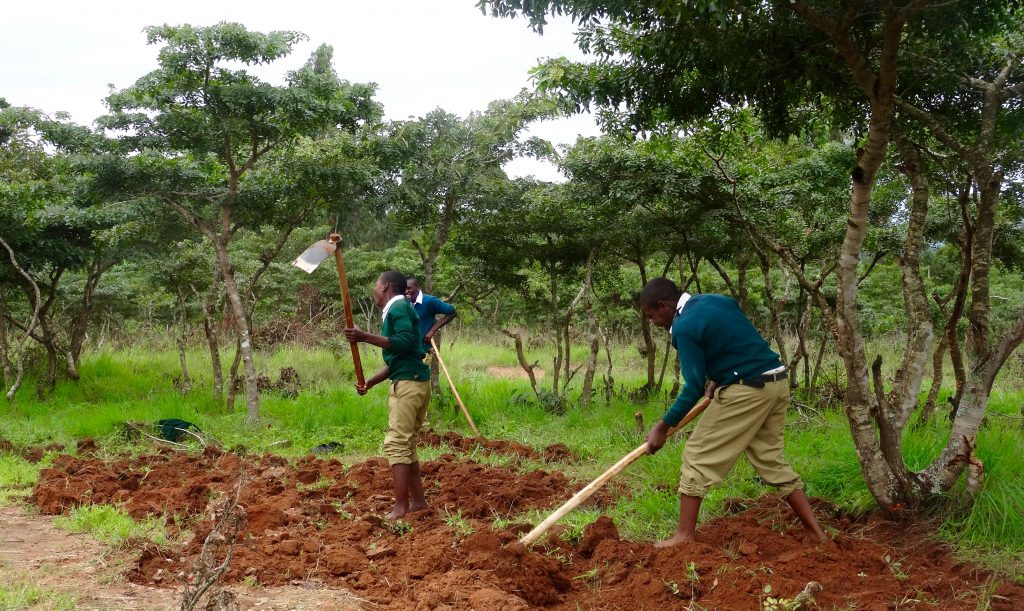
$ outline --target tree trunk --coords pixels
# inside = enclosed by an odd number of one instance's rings
[[[764,281],[764,294],[766,304],[769,310],[771,335],[775,342],[782,363],[788,363],[788,356],[781,324],[781,317],[779,312],[781,305],[775,298],[769,257],[763,250],[755,245],[755,252],[758,257]]]
[[[13,384],[14,368],[12,367],[9,336],[8,335],[8,324],[6,320],[6,300],[2,291],[0,291],[0,368],[2,368],[3,383],[4,389]]]
[[[588,325],[588,331],[590,342],[590,349],[589,356],[583,382],[581,401],[582,406],[589,406],[593,395],[593,383],[596,373],[597,364],[600,348],[600,339],[597,318],[594,312],[592,298],[588,290],[588,296],[585,303]]]
[[[606,405],[610,405],[614,390],[613,363],[610,341],[610,333],[605,333],[603,336],[607,362],[607,368],[604,381],[605,393],[605,401]]]
[[[204,332],[210,354],[213,383],[212,396],[214,403],[221,404],[224,399],[224,388],[223,371],[219,348],[219,326],[216,318],[218,298],[221,294],[221,277],[219,265],[215,266],[213,282],[206,292],[203,301],[203,322]],[[198,298],[198,292],[193,289]]]
[[[248,321],[244,305],[235,281],[234,271],[227,249],[226,240],[218,239],[215,243],[229,306],[234,316],[234,324],[238,339],[238,352],[244,365],[247,410],[248,420],[252,423],[258,422],[260,418],[259,405],[259,393],[257,385],[257,375],[254,363]]]
[[[546,263],[549,280],[549,293],[550,297],[549,308],[549,326],[555,341],[556,352],[553,358],[553,370],[551,391],[558,397],[560,393],[561,371],[563,360],[562,332],[559,323],[560,318],[558,308],[558,290],[555,263]]]
[[[655,379],[657,349],[653,339],[650,322],[641,309],[637,308],[640,321],[642,336],[646,353],[647,366],[646,369],[647,374],[645,386],[648,390],[654,389]],[[647,284],[648,280],[646,266],[642,257],[638,255],[633,261],[638,266],[641,276],[641,288]]]
[[[179,291],[179,321],[179,331],[177,335],[177,347],[181,372],[181,377],[179,381],[178,387],[181,392],[186,394],[191,391],[191,385],[192,381],[188,370],[186,354],[188,334],[188,323],[187,300],[183,291]]]
[[[102,275],[117,263],[117,260],[103,261],[94,259],[89,261],[86,270],[86,280],[83,290],[82,299],[79,310],[72,320],[69,338],[69,353],[70,361],[68,371],[70,379],[79,380],[78,366],[80,362],[80,358],[89,327],[92,321],[93,309],[95,292]]]

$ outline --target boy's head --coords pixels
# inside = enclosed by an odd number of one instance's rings
[[[655,325],[666,329],[670,328],[675,314],[676,306],[682,293],[672,280],[662,277],[651,279],[643,288],[640,294],[640,306],[642,311]]]
[[[406,279],[407,283],[406,296],[410,301],[415,301],[420,291],[420,285],[417,277],[413,276],[408,276]]]
[[[389,270],[380,274],[377,280],[373,293],[375,302],[378,306],[383,308],[395,295],[404,295],[406,292],[406,276],[401,272],[394,270]]]

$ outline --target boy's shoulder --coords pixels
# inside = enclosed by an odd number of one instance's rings
[[[389,310],[388,315],[390,317],[415,315],[415,310],[412,304],[406,299],[401,299],[393,304]]]

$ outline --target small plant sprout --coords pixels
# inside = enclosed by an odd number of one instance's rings
[[[447,525],[453,529],[458,537],[463,538],[472,534],[475,530],[468,520],[462,514],[461,508],[453,512],[446,507],[442,511],[442,519]]]
[[[384,526],[389,530],[400,537],[413,531],[413,526],[404,520],[395,520],[393,521],[385,521]]]
[[[898,560],[893,560],[890,554],[886,554],[882,559],[897,580],[904,581],[909,577],[909,573],[902,569],[902,561],[906,558]]]

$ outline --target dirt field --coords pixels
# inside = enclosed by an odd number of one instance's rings
[[[733,507],[735,514],[702,525],[699,543],[658,551],[650,543],[620,541],[612,520],[602,518],[571,543],[554,537],[521,556],[507,548],[529,525],[511,525],[502,531],[492,528],[493,518],[513,516],[531,508],[554,508],[580,486],[555,470],[520,473],[507,468],[481,465],[448,454],[422,465],[430,510],[409,516],[407,528],[381,521],[391,502],[391,474],[383,459],[348,465],[309,456],[292,465],[277,456],[241,457],[209,450],[200,455],[169,452],[106,463],[94,458],[61,457],[43,473],[31,499],[43,514],[59,514],[80,503],[115,503],[137,518],[153,512],[167,517],[169,528],[189,527],[195,535],[182,549],[141,549],[126,570],[133,588],[160,589],[171,599],[189,574],[211,525],[206,512],[207,504],[245,478],[242,500],[249,517],[226,577],[229,588],[260,593],[268,600],[275,588],[306,588],[351,593],[345,604],[377,609],[683,609],[763,609],[769,596],[793,598],[814,580],[823,586],[815,596],[819,608],[894,609],[914,608],[973,609],[984,599],[995,609],[1016,609],[1024,605],[1024,588],[995,580],[983,571],[957,563],[945,549],[900,525],[877,519],[856,523],[819,503],[818,510],[826,525],[837,532],[834,540],[818,546],[806,545],[783,503],[773,496]],[[606,493],[590,501],[599,507],[612,501]]]

